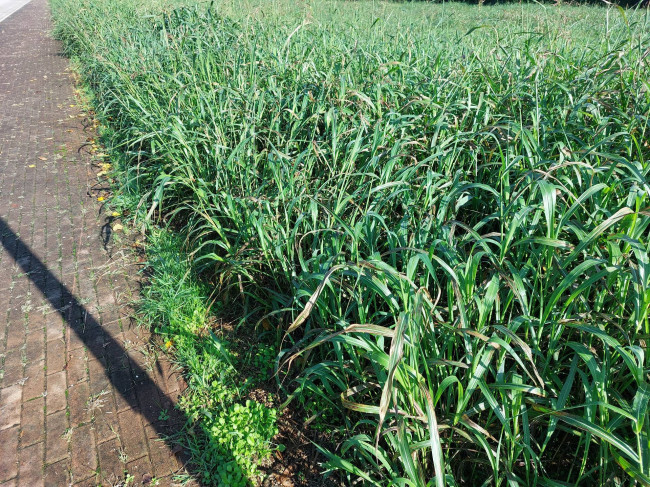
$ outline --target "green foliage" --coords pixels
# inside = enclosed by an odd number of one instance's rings
[[[254,377],[257,382],[262,382],[270,379],[274,371],[275,360],[277,356],[277,351],[270,345],[266,344],[262,344],[252,348],[249,356],[244,360],[254,369]]]
[[[268,438],[272,438],[277,432],[276,423],[276,411],[268,408],[261,404],[247,400],[245,405],[235,404],[222,414],[215,418],[211,428],[214,435],[220,435],[219,442],[224,445],[237,456],[243,458],[253,456],[268,447]],[[220,432],[229,429],[229,435],[220,434]]]
[[[519,5],[485,10],[463,5],[400,5],[372,2],[299,4],[282,0],[167,9],[155,2],[55,0],[59,35],[82,63],[101,116],[111,127],[114,146],[122,149],[124,190],[136,194],[148,219],[171,222],[186,241],[195,266],[214,286],[214,296],[249,319],[287,332],[280,357],[284,370],[299,371],[289,398],[335,409],[342,442],[335,451],[325,451],[328,469],[340,471],[350,484],[358,480],[377,485],[528,485],[649,483],[650,470],[646,339],[650,334],[650,183],[650,111],[649,18],[645,14],[604,9]],[[222,400],[229,414],[260,418],[260,437],[269,438],[271,422],[247,407],[235,414],[236,389],[219,385],[234,382],[235,373],[220,343],[206,338],[198,352],[186,353],[192,380],[209,392],[187,406],[196,416],[207,416],[211,405]],[[205,292],[178,301],[184,323],[178,347],[201,335]],[[224,464],[221,450],[200,447],[205,466]],[[174,281],[160,297],[178,292]],[[229,449],[245,447],[228,438]]]
[[[206,485],[229,486],[245,486],[257,478],[257,464],[268,457],[272,451],[271,440],[277,433],[276,410],[250,400],[242,400],[243,389],[235,367],[239,365],[227,342],[220,340],[213,334],[207,333],[205,288],[197,283],[187,260],[182,258],[181,243],[164,231],[154,231],[149,238],[150,270],[149,283],[143,289],[139,316],[159,334],[165,343],[164,347],[172,350],[176,360],[183,366],[188,384],[187,392],[179,399],[179,406],[188,418],[188,431],[181,440],[190,452],[200,478]],[[161,419],[168,415],[161,412]]]
[[[248,479],[255,479],[258,473],[257,468],[258,463],[269,456],[273,449],[269,442],[278,432],[276,425],[276,410],[248,399],[244,404],[232,403],[227,407],[206,407],[205,403],[199,403],[195,396],[190,399],[185,399],[182,404],[183,409],[190,414],[201,418],[201,425],[211,441],[206,443],[190,441],[193,457],[199,456],[202,463],[201,480],[210,485],[248,485]]]

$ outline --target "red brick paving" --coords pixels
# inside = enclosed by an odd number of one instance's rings
[[[134,476],[136,485],[152,477],[159,479],[159,485],[173,485],[172,476],[184,468],[160,435],[172,432],[181,419],[177,414],[168,422],[159,421],[160,410],[178,398],[179,382],[169,374],[172,368],[166,361],[155,365],[152,373],[138,347],[145,345],[149,336],[130,325],[128,304],[135,296],[136,267],[128,265],[128,258],[114,259],[105,251],[100,231],[105,221],[94,190],[98,183],[90,152],[84,144],[94,135],[83,126],[88,119],[79,107],[66,59],[60,54],[60,44],[51,37],[50,13],[46,0],[35,0],[0,24],[0,288],[0,486],[115,485],[128,473]]]

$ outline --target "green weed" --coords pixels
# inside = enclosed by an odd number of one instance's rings
[[[206,322],[207,313],[204,287],[198,283],[187,261],[183,258],[181,242],[166,232],[154,231],[150,236],[148,249],[150,254],[148,285],[144,288],[139,310],[141,319],[157,332],[166,349],[171,350],[176,361],[183,366],[188,386],[187,392],[180,398],[178,405],[188,418],[188,429],[180,438],[181,444],[190,451],[197,474],[205,484],[225,486],[247,485],[258,476],[257,465],[271,454],[272,448],[271,440],[277,433],[275,409],[244,398],[244,390],[235,368],[239,362],[229,349],[229,344],[210,332]],[[161,411],[159,420],[169,418],[167,411]]]

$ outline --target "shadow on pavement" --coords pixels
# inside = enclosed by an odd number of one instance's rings
[[[100,323],[14,232],[2,218],[0,218],[0,236],[2,245],[8,253],[47,300],[54,310],[61,315],[69,330],[79,338],[89,353],[104,364],[106,376],[115,390],[131,408],[140,412],[144,420],[155,429],[156,433],[163,439],[178,431],[187,418],[175,408],[171,413],[171,417],[165,421],[160,421],[161,401],[171,402],[143,367],[129,359],[126,369],[123,364],[128,351],[103,329]],[[179,463],[187,467],[188,458],[176,456]],[[173,453],[178,450],[170,440],[165,439]]]

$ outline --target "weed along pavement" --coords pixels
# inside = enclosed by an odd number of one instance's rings
[[[93,130],[87,114],[79,105],[67,59],[61,55],[61,45],[51,37],[50,11],[46,0],[33,0],[0,22],[0,248],[0,486],[116,485],[127,478],[134,484],[172,485],[171,475],[182,472],[184,459],[163,439],[185,420],[174,412],[173,404],[184,385],[168,361],[157,360],[147,335],[131,325],[129,304],[137,294],[134,260],[127,252],[116,249],[109,255],[102,242],[102,230],[105,220],[97,192],[104,189],[97,177],[98,168],[92,152]],[[9,12],[21,3],[1,1],[2,12]]]

